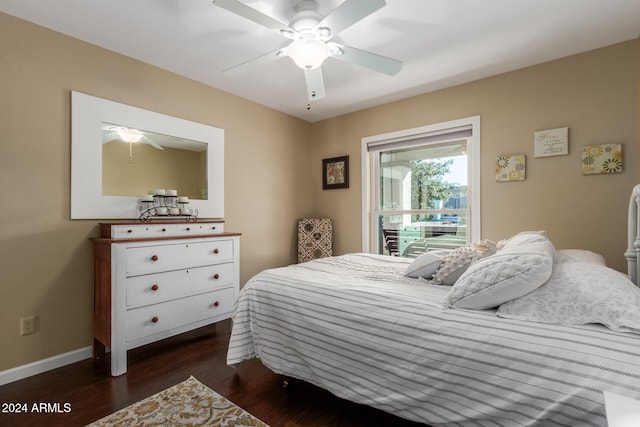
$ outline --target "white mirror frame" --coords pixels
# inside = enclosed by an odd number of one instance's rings
[[[190,200],[189,208],[198,210],[198,218],[224,218],[224,130],[210,126],[166,115],[72,91],[72,109],[71,138],[72,142],[71,163],[71,219],[129,219],[138,218],[139,213],[140,197],[106,196],[102,195],[102,123],[106,122],[207,143],[207,174],[208,200]]]

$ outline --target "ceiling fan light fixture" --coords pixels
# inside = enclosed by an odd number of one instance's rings
[[[141,131],[137,129],[122,127],[116,130],[116,132],[120,139],[123,141],[131,143],[135,143],[140,141],[145,134]]]
[[[301,68],[307,70],[312,70],[318,68],[330,54],[330,50],[326,43],[320,40],[312,38],[297,39],[289,45],[287,51],[288,56]]]

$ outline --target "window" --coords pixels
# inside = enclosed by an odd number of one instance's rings
[[[430,250],[455,248],[479,239],[479,117],[466,119],[365,138],[363,138],[363,251],[368,252],[413,257]]]

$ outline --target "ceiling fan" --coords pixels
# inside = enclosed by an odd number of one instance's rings
[[[336,35],[386,5],[385,0],[345,0],[334,10],[326,16],[320,14],[318,3],[314,0],[302,0],[295,7],[296,12],[289,24],[287,25],[237,0],[213,0],[213,4],[277,32],[292,41],[289,45],[223,71],[228,75],[237,75],[251,68],[289,56],[304,72],[309,102],[325,98],[325,90],[321,67],[324,60],[330,57],[359,65],[392,76],[398,73],[402,67],[402,62],[377,54],[330,41]]]
[[[164,150],[164,148],[155,142],[146,135],[146,132],[133,128],[117,125],[112,125],[107,123],[103,123],[102,128],[102,143],[104,144],[113,140],[118,139],[130,143],[146,143],[158,150]]]

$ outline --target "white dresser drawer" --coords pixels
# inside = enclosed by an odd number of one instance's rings
[[[171,330],[183,326],[210,318],[217,318],[230,315],[234,301],[234,290],[231,288],[183,298],[149,306],[128,310],[126,314],[126,333],[127,341],[133,341]]]
[[[110,225],[104,224],[105,232],[113,239],[134,239],[147,238],[168,237],[183,236],[188,237],[194,235],[212,235],[224,233],[224,222],[204,221],[206,222],[185,222],[169,223],[171,222],[126,224]]]
[[[126,304],[128,308],[138,307],[155,304],[191,294],[210,291],[233,285],[234,281],[234,263],[224,263],[210,266],[130,277],[126,279]]]
[[[224,233],[224,223],[181,223],[177,225],[177,230],[178,234],[183,235],[192,235],[211,234]]]
[[[148,237],[171,236],[176,234],[177,226],[176,224],[148,224],[144,225],[130,225],[113,227],[114,238],[118,239],[121,238],[141,238]]]
[[[233,240],[222,240],[210,240],[184,243],[130,247],[126,248],[126,274],[129,276],[181,269],[187,267],[194,267],[208,265],[232,260],[234,256]]]
[[[204,267],[201,268],[206,271],[201,280],[199,276],[194,280],[190,280],[190,288],[191,292],[202,292],[229,286],[234,285],[234,264],[231,262]],[[190,274],[199,269],[190,269]]]

